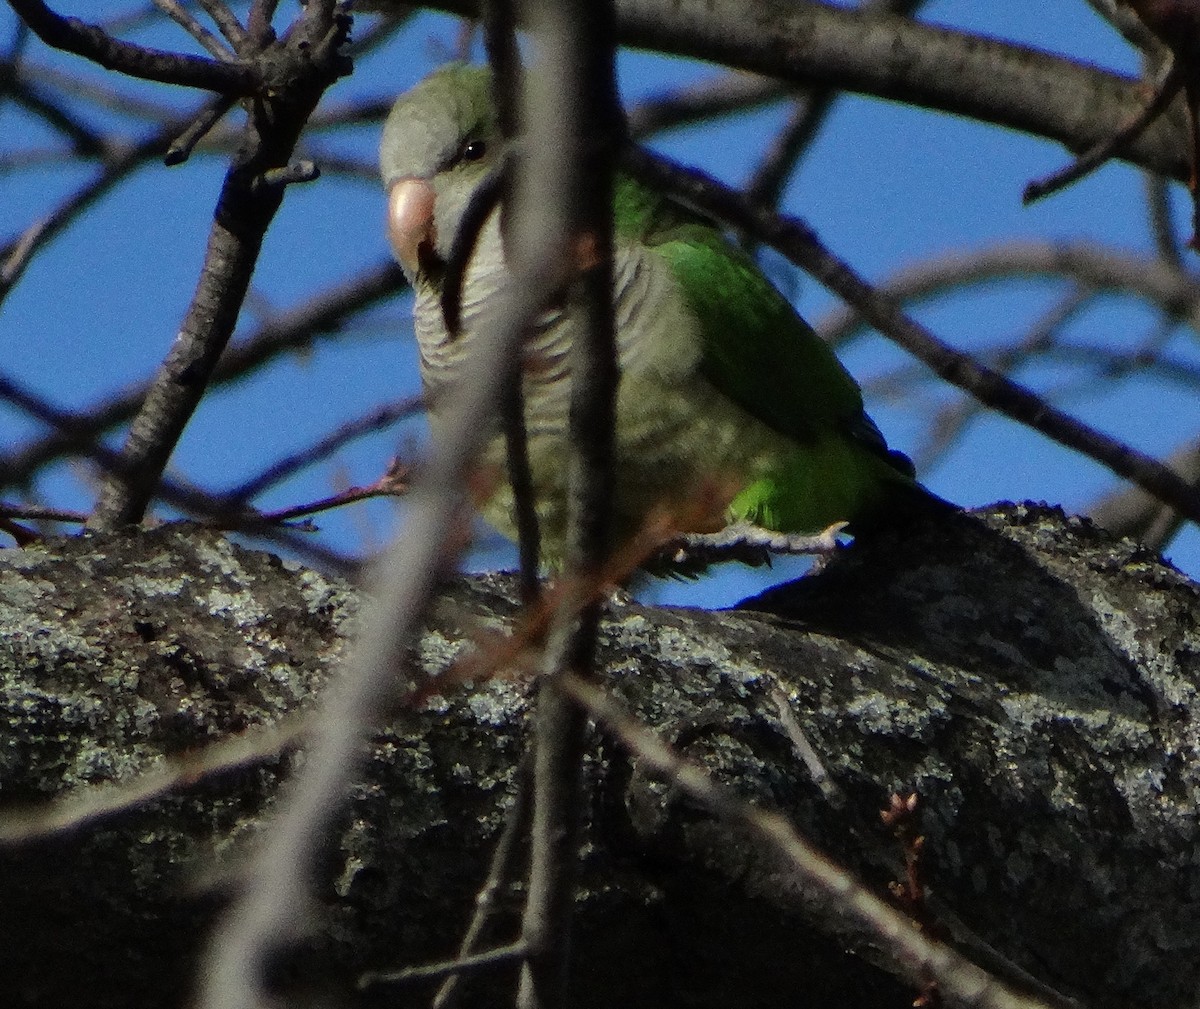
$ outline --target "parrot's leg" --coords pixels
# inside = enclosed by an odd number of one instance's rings
[[[768,564],[772,554],[825,556],[836,552],[841,546],[838,537],[846,527],[847,522],[838,522],[816,534],[804,534],[775,531],[742,520],[730,524],[718,532],[685,534],[671,541],[662,551],[662,563],[686,574],[693,570],[702,570],[713,564],[735,561],[756,566]]]

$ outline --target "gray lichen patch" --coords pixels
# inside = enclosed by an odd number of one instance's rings
[[[348,590],[309,571],[303,579],[281,579],[278,560],[233,546],[217,533],[169,525],[152,532],[107,541],[99,552],[92,536],[60,541],[0,555],[0,716],[11,729],[0,740],[0,795],[6,800],[57,793],[83,783],[124,779],[185,748],[199,745],[219,731],[269,723],[312,698],[340,649],[344,614],[357,606]]]

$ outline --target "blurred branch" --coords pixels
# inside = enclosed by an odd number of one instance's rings
[[[161,123],[178,115],[178,108],[163,102],[158,102],[130,93],[131,89],[113,86],[108,81],[87,79],[24,56],[20,61],[8,60],[4,63],[4,73],[12,75],[15,80],[31,88],[50,89],[65,96],[70,96],[119,115]]]
[[[1159,258],[1178,269],[1183,269],[1181,245],[1172,220],[1170,201],[1170,189],[1167,180],[1153,173],[1146,172],[1142,173],[1149,222],[1155,245]]]
[[[1087,0],[1088,4],[1103,18],[1116,28],[1131,45],[1151,55],[1160,55],[1165,53],[1165,47],[1157,37],[1151,32],[1122,0]]]
[[[74,154],[82,156],[104,158],[110,149],[109,143],[105,137],[85,124],[62,104],[44,93],[29,76],[19,72],[18,66],[8,60],[0,63],[0,94],[6,94],[18,105],[39,118],[69,141]]]
[[[787,97],[790,91],[786,85],[770,78],[742,73],[726,73],[709,80],[689,85],[647,98],[628,111],[627,124],[631,137],[643,139],[653,134],[733,113],[747,111]]]
[[[228,62],[236,60],[235,53],[207,29],[177,0],[153,0],[154,5],[175,21],[215,58],[222,61]]]
[[[1064,189],[1092,173],[1127,147],[1153,123],[1160,118],[1177,95],[1184,90],[1187,79],[1185,69],[1177,61],[1168,67],[1161,81],[1144,107],[1119,126],[1114,132],[1087,149],[1072,163],[1046,177],[1027,184],[1022,195],[1023,203],[1029,204]]]
[[[1077,288],[1070,291],[1046,313],[1014,344],[989,357],[989,366],[1002,375],[1010,376],[1036,356],[1054,346],[1063,328],[1079,314],[1095,297],[1095,291]],[[974,420],[985,411],[984,405],[976,398],[965,396],[939,410],[926,436],[925,443],[913,458],[919,473],[931,466],[940,455],[948,450]]]
[[[244,1009],[263,1004],[268,963],[296,934],[307,908],[308,877],[321,836],[339,807],[359,755],[362,734],[402,686],[395,681],[407,646],[448,557],[448,545],[461,514],[468,468],[498,406],[500,383],[524,333],[562,282],[564,236],[557,224],[553,195],[563,191],[565,178],[557,118],[534,115],[534,137],[540,128],[550,142],[534,145],[528,162],[538,187],[517,186],[514,216],[523,229],[511,267],[513,280],[490,301],[488,318],[477,332],[458,381],[450,388],[443,409],[448,420],[430,463],[423,467],[408,499],[407,524],[381,569],[363,620],[364,629],[340,678],[332,685],[313,724],[312,745],[299,775],[280,802],[275,822],[264,832],[262,845],[242,876],[244,883],[212,941],[199,1004],[204,1009]]]
[[[347,576],[355,566],[351,561],[334,551],[308,543],[271,524],[260,522],[251,534],[274,543],[284,545],[328,569]],[[58,410],[4,375],[0,373],[0,399],[13,404],[44,423],[61,431],[70,432],[74,422],[73,417]],[[224,514],[220,502],[196,487],[177,480],[164,479],[157,490],[160,498],[185,513],[210,518]],[[98,441],[87,444],[85,454],[106,473],[120,473],[123,464],[119,455]],[[24,531],[10,528],[9,532],[20,537],[24,535]]]
[[[1098,524],[1115,534],[1140,541],[1156,551],[1162,551],[1176,535],[1184,520],[1177,511],[1138,487],[1119,489],[1091,505],[1085,510]],[[1168,458],[1167,464],[1200,493],[1200,442],[1194,442],[1179,449]]]
[[[796,99],[788,121],[760,162],[746,187],[746,193],[752,201],[772,206],[778,203],[785,185],[831,112],[839,95],[838,89],[817,86]],[[868,15],[910,17],[923,6],[926,0],[863,0],[858,9]]]
[[[601,687],[574,675],[565,676],[562,689],[580,704],[636,758],[639,766],[686,794],[717,815],[746,829],[749,842],[782,858],[801,879],[825,893],[841,911],[869,930],[893,958],[919,979],[925,972],[935,977],[953,1003],[983,1009],[1049,1009],[1049,1004],[1018,992],[945,945],[925,935],[907,914],[871,892],[864,883],[816,849],[782,814],[754,806],[717,781],[703,768],[682,758]]]
[[[218,514],[214,519],[221,528],[233,531],[254,531],[262,526],[283,525],[312,515],[368,500],[383,497],[401,497],[406,495],[410,487],[409,479],[410,473],[409,467],[395,460],[383,476],[372,484],[365,486],[350,486],[339,492],[317,500],[268,512],[233,512],[229,514]]]
[[[269,361],[287,352],[310,346],[318,335],[340,331],[354,315],[403,289],[406,283],[399,268],[390,258],[364,273],[317,296],[305,304],[266,321],[258,329],[223,353],[212,378],[212,385],[225,384],[245,376]],[[62,415],[70,418],[69,426],[57,426],[52,433],[0,456],[0,486],[19,486],[29,482],[40,468],[63,456],[77,452],[97,442],[103,433],[131,418],[147,395],[149,384],[145,382],[87,412]]]
[[[878,293],[892,300],[910,304],[942,296],[952,290],[1006,278],[1068,278],[1100,292],[1108,291],[1139,296],[1167,315],[1200,330],[1200,282],[1164,259],[1150,260],[1102,248],[1088,242],[1011,241],[967,253],[958,253],[903,268],[877,286]],[[823,338],[837,347],[869,324],[858,307],[850,305],[832,312],[816,327]]]
[[[362,417],[353,420],[301,451],[281,459],[256,476],[225,492],[220,498],[231,506],[250,500],[270,487],[289,478],[297,472],[333,455],[347,444],[361,437],[383,430],[423,409],[424,403],[421,397],[413,396],[379,407]]]
[[[196,118],[197,113],[191,112],[163,124],[143,139],[119,150],[111,150],[100,174],[63,201],[48,215],[35,222],[23,233],[0,247],[0,304],[18,281],[36,252],[66,227],[72,221],[141,166],[148,157],[165,150],[172,140]],[[211,100],[201,109],[221,104],[220,98]]]
[[[200,5],[214,22],[234,50],[240,53],[247,47],[247,33],[227,5],[221,0],[199,0]]]
[[[1189,519],[1200,523],[1200,497],[1186,481],[1160,462],[1066,414],[1032,392],[937,339],[931,332],[901,311],[893,297],[867,283],[851,267],[827,250],[807,225],[799,219],[765,212],[747,202],[742,196],[701,173],[684,169],[637,149],[628,150],[624,164],[636,174],[779,249],[787,257],[862,313],[880,332],[913,354],[949,383],[963,389],[993,409],[1102,464],[1178,509]]]
[[[611,553],[611,504],[615,480],[615,427],[618,372],[613,299],[613,179],[616,145],[623,128],[615,74],[616,32],[611,0],[566,0],[554,5],[523,0],[516,9],[525,12],[538,60],[536,71],[525,74],[525,100],[520,121],[527,129],[531,150],[552,149],[544,158],[528,158],[515,183],[526,188],[522,203],[545,202],[561,248],[571,248],[581,235],[595,242],[595,260],[569,288],[567,309],[575,328],[569,351],[570,390],[567,471],[568,519],[565,550],[565,590],[549,630],[535,715],[533,808],[530,835],[530,875],[520,934],[526,949],[516,1000],[517,1009],[563,1009],[567,1004],[568,970],[583,804],[581,791],[586,715],[558,686],[565,674],[591,678],[600,608],[591,584]],[[518,248],[531,244],[533,223],[514,213],[513,228]]]
[[[519,761],[515,774],[515,794],[505,814],[502,832],[494,847],[485,881],[476,895],[474,914],[457,952],[460,959],[478,951],[489,918],[495,911],[502,887],[509,883],[516,871],[517,860],[530,810],[531,792],[531,754],[527,748]],[[452,1009],[458,1002],[460,974],[451,974],[441,986],[431,1004],[431,1009]]]

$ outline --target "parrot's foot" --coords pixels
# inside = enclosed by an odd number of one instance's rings
[[[661,564],[673,574],[691,576],[701,573],[710,565],[728,562],[738,562],[753,566],[770,564],[771,554],[817,555],[822,556],[833,554],[840,546],[838,536],[846,529],[847,522],[836,523],[817,534],[796,534],[767,529],[748,522],[736,522],[715,533],[685,534],[671,541],[661,552]]]

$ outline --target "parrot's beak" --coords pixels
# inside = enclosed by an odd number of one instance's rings
[[[414,177],[405,177],[393,182],[389,188],[387,206],[389,240],[396,255],[410,278],[416,276],[420,263],[420,251],[423,244],[434,242],[434,212],[435,196],[433,188],[426,180]]]

